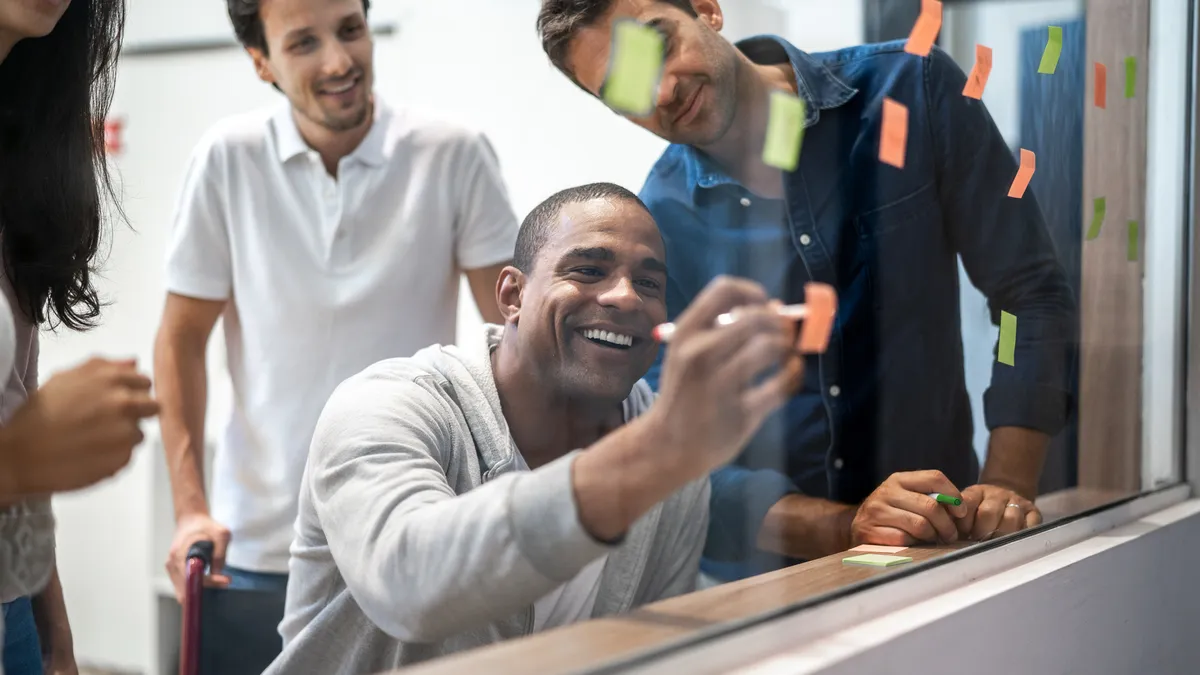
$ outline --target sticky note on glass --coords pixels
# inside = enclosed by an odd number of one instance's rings
[[[1040,74],[1054,74],[1062,51],[1062,28],[1057,26],[1048,26],[1048,40],[1037,72]]]
[[[615,24],[610,52],[609,68],[602,91],[602,97],[605,103],[618,112],[641,117],[649,115],[656,105],[657,93],[662,74],[664,58],[664,40],[659,31],[631,19],[622,19]]]
[[[906,52],[920,56],[928,56],[941,28],[943,18],[942,3],[937,0],[922,0],[922,8],[919,16],[915,23],[905,47]]]
[[[775,91],[770,96],[769,117],[763,153],[763,161],[768,165],[787,171],[794,171],[798,164],[803,135],[806,110],[804,102],[795,96],[783,91]]]
[[[1139,225],[1137,221],[1128,221],[1128,238],[1127,261],[1138,261],[1139,239]]]
[[[908,547],[900,546],[889,546],[865,544],[850,549],[851,552],[887,554],[896,554],[906,549]]]
[[[1015,355],[1017,324],[1017,317],[1007,312],[1001,311],[1001,317],[998,356],[998,361],[1002,364],[1010,366],[1015,366]]]
[[[976,44],[976,61],[962,94],[970,98],[981,99],[992,68],[992,48]]]
[[[1125,81],[1125,98],[1134,98],[1136,90],[1137,64],[1136,57],[1130,56],[1125,59],[1126,76]]]
[[[1036,169],[1036,155],[1031,151],[1022,148],[1020,151],[1020,165],[1016,176],[1010,188],[1008,196],[1014,198],[1022,198]]]
[[[1094,240],[1099,236],[1106,213],[1106,198],[1101,197],[1094,199],[1094,212],[1092,221],[1086,236],[1086,240]]]
[[[1107,87],[1107,70],[1105,65],[1096,61],[1094,64],[1094,105],[1099,108],[1106,109]]]
[[[864,554],[856,556],[848,557],[843,559],[843,564],[877,567],[891,567],[908,563],[913,561],[912,557],[878,554]]]
[[[881,128],[880,153],[880,161],[903,170],[905,162],[908,124],[909,116],[907,106],[885,97],[883,104],[883,112]]]

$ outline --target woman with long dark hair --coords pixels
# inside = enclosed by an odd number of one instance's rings
[[[137,421],[156,412],[147,378],[137,373],[134,362],[95,361],[51,379],[37,394],[38,329],[44,326],[83,330],[96,324],[102,304],[92,280],[109,208],[120,214],[104,157],[103,124],[111,99],[124,19],[124,0],[0,0],[0,297],[0,366],[11,358],[12,366],[0,373],[0,579],[0,600],[3,604],[3,672],[13,675],[76,673],[73,648],[54,559],[54,524],[49,494],[94,483],[123,467],[141,437]]]

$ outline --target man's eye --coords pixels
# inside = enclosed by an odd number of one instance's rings
[[[594,267],[583,267],[581,268],[575,268],[575,273],[581,274],[585,276],[602,276],[603,272],[599,269]]]
[[[643,287],[652,289],[657,290],[661,288],[661,284],[655,280],[651,279],[640,279],[637,283]]]

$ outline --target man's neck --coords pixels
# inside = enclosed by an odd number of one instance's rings
[[[293,107],[291,114],[301,137],[307,145],[318,153],[329,175],[336,178],[340,160],[349,155],[361,144],[371,130],[375,117],[375,102],[372,101],[370,111],[364,123],[353,129],[342,131],[331,130],[301,115]]]
[[[535,370],[522,367],[516,346],[511,341],[503,340],[491,355],[492,368],[503,412],[512,436],[526,463],[532,470],[549,463],[574,450],[589,447],[624,422],[621,402],[565,396],[549,387],[538,378]]]
[[[771,91],[782,90],[794,95],[798,92],[795,74],[790,62],[768,65],[756,64],[739,52],[737,105],[735,118],[728,132],[714,144],[698,147],[717,161],[728,174],[752,192],[766,198],[783,198],[782,171],[763,163],[762,154],[769,118]]]

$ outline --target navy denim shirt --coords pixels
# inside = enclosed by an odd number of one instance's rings
[[[667,300],[670,317],[676,317],[711,279],[723,273],[752,278],[785,303],[801,302],[806,281],[833,284],[839,295],[839,312],[828,352],[808,359],[804,388],[765,424],[735,464],[714,473],[705,569],[725,579],[755,573],[789,562],[756,550],[755,538],[767,509],[791,491],[847,503],[860,502],[893,472],[937,468],[961,489],[977,481],[979,471],[964,373],[959,292],[959,256],[972,283],[986,295],[995,323],[1002,309],[1018,317],[1015,368],[996,363],[984,402],[987,427],[1018,426],[1055,434],[1064,426],[1070,405],[1066,379],[1067,349],[1074,334],[1075,302],[1031,188],[1021,200],[1006,196],[1019,165],[981,102],[962,95],[966,79],[962,70],[940,49],[923,58],[904,53],[902,42],[855,47],[831,53],[806,54],[776,36],[741,41],[737,46],[756,63],[791,63],[807,112],[800,165],[784,176],[786,200],[763,199],[742,187],[705,154],[691,146],[671,145],[653,168],[640,195],[654,214],[665,240],[669,273]],[[879,162],[881,107],[885,95],[909,107],[907,159],[903,170]],[[662,354],[646,378],[657,389]],[[995,344],[968,345],[969,349],[995,351]],[[736,568],[719,568],[719,561],[737,561]]]

